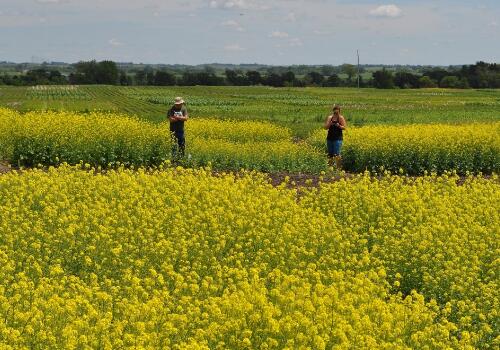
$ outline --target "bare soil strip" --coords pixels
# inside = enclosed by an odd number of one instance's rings
[[[287,180],[287,187],[291,189],[293,188],[300,189],[316,187],[319,187],[320,183],[332,183],[343,179],[347,180],[355,178],[357,174],[344,172],[342,173],[322,175],[315,174],[282,172],[268,173],[265,172],[271,184],[276,187],[280,185]],[[13,171],[21,171],[23,170],[4,162],[5,163],[0,162],[0,175],[6,173]],[[231,173],[231,171],[217,171],[213,170],[213,176],[220,176],[225,173]],[[460,176],[457,182],[458,185],[462,185],[465,181],[467,177],[465,176]],[[493,175],[482,175],[483,178],[487,179],[491,179]],[[415,179],[420,176],[408,176],[408,179]],[[374,178],[381,178],[381,176],[374,176]],[[234,173],[239,174],[239,172],[235,172]]]

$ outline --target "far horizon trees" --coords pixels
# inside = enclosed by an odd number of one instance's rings
[[[114,61],[92,61],[80,62],[69,66],[73,71],[63,73],[46,65],[23,71],[9,71],[0,76],[0,85],[22,85],[87,84],[170,86],[217,85],[241,86],[262,85],[277,87],[291,87],[314,86],[335,87],[339,86],[352,87],[357,85],[354,79],[357,72],[355,65],[345,64],[339,67],[329,66],[307,66],[269,67],[265,70],[226,69],[222,73],[210,65],[200,66],[182,66],[182,69],[170,66],[155,68],[149,65],[144,65],[127,69],[125,64],[120,64],[121,70]],[[495,63],[478,62],[474,65],[465,65],[461,67],[427,67],[420,71],[402,70],[398,67],[389,69],[383,68],[372,72],[371,78],[360,76],[360,87],[393,88],[430,88],[434,87],[451,88],[500,88],[500,65]],[[17,64],[16,69],[22,66]]]

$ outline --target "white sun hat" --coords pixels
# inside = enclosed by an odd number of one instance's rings
[[[183,97],[176,97],[174,103],[174,104],[179,105],[179,104],[183,104],[186,102],[181,98]]]

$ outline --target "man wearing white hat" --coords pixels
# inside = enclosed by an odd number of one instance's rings
[[[173,152],[172,151],[174,158],[177,154],[182,157],[184,156],[185,144],[184,126],[184,122],[188,119],[188,114],[187,109],[185,105],[185,101],[180,97],[176,97],[173,105],[167,114],[170,121],[170,131],[174,139]],[[174,144],[177,143],[177,145]]]

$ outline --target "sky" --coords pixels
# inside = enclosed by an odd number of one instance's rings
[[[500,62],[500,0],[465,1],[461,0],[406,0],[402,1],[344,0],[147,0],[136,1],[115,0],[0,0],[0,61],[28,62],[59,61],[72,63],[82,60],[101,60],[108,59],[120,62],[178,64],[227,63],[255,63],[277,65],[310,64],[339,64],[356,62],[356,50],[359,49],[361,64],[384,64],[439,65],[471,64],[477,61]]]

